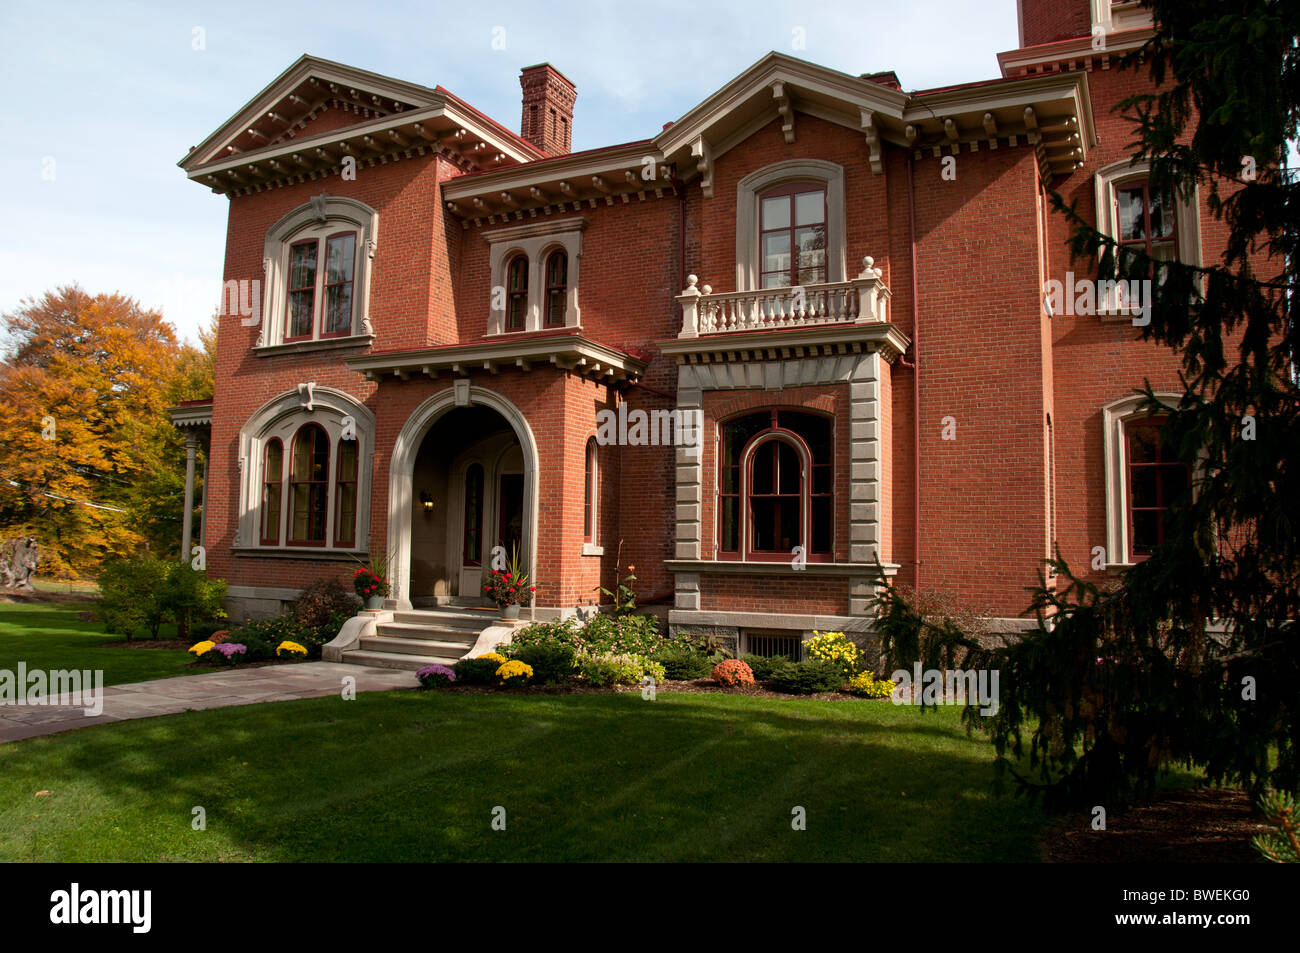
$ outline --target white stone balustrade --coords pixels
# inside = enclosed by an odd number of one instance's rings
[[[714,294],[708,284],[697,288],[697,275],[688,275],[688,287],[676,298],[682,308],[683,323],[679,338],[694,338],[704,334],[802,328],[831,324],[888,322],[888,304],[891,293],[881,280],[882,270],[874,267],[874,259],[868,256],[863,259],[863,270],[856,278],[847,281]]]

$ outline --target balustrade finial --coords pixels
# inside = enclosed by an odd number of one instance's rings
[[[874,268],[874,258],[868,255],[863,257],[863,272],[857,277],[860,279],[880,279],[883,273],[882,269]]]

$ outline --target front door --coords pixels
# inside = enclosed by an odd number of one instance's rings
[[[507,561],[511,560],[518,551],[521,562],[526,558],[522,551],[523,505],[523,493],[524,479],[522,473],[502,473],[499,478],[497,544],[503,546]]]
[[[481,596],[483,569],[483,551],[486,507],[484,469],[483,464],[475,462],[466,467],[463,481],[462,522],[460,553],[460,575],[458,591],[461,597],[471,599]]]

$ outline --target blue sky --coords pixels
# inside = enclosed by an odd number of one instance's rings
[[[0,204],[9,226],[0,234],[0,312],[64,283],[78,282],[91,293],[119,291],[157,308],[189,339],[216,307],[223,261],[228,200],[187,179],[175,163],[304,52],[420,84],[442,85],[505,125],[518,130],[520,114],[519,68],[549,60],[578,87],[573,144],[575,150],[650,137],[770,50],[778,50],[854,74],[895,69],[907,90],[997,77],[996,53],[1017,47],[1015,0],[860,0],[830,3],[704,2],[494,3],[344,2],[266,3],[6,3],[0,13],[0,72],[10,93],[0,115]],[[504,28],[504,49],[493,49],[494,29]],[[203,49],[195,49],[195,28],[202,29]]]

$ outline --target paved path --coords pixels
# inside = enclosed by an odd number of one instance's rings
[[[81,706],[66,704],[36,704],[0,705],[0,743],[55,733],[98,724],[215,708],[320,697],[341,693],[345,675],[356,677],[356,691],[378,691],[418,687],[413,673],[351,664],[313,662],[230,670],[105,687],[102,714],[89,717]]]

